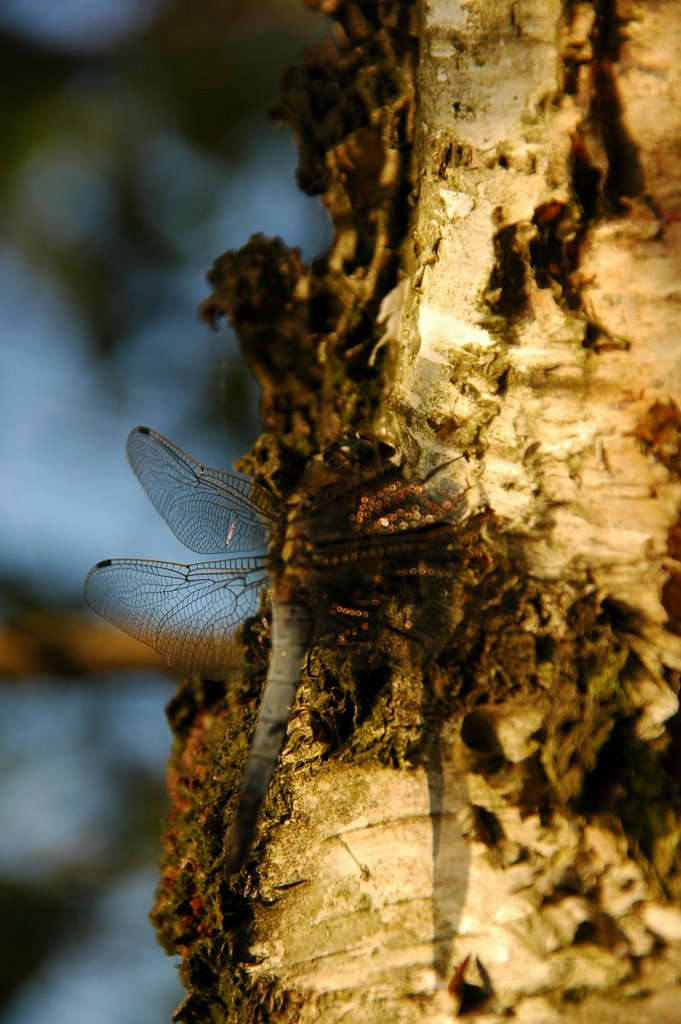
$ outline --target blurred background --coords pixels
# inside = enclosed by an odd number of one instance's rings
[[[203,461],[225,469],[258,436],[257,397],[228,330],[214,334],[196,318],[196,306],[209,293],[204,277],[216,255],[245,243],[256,230],[281,237],[309,257],[326,249],[332,232],[320,204],[296,191],[293,137],[267,121],[266,108],[278,95],[280,78],[305,45],[328,33],[326,20],[303,9],[300,0],[60,0],[4,0],[0,7],[1,130],[0,177],[0,902],[3,941],[0,958],[0,1024],[163,1024],[182,997],[173,962],[157,946],[147,914],[153,902],[164,806],[164,769],[171,741],[163,710],[175,684],[172,674],[107,629],[82,604],[82,580],[90,565],[103,557],[133,555],[184,560],[188,557],[148,502],[124,459],[126,434],[136,423],[151,425]]]

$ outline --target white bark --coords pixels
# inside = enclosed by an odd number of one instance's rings
[[[557,0],[431,0],[423,9],[416,125],[420,184],[410,274],[398,297],[404,308],[395,349],[396,381],[385,419],[411,450],[439,451],[443,459],[466,452],[452,468],[474,504],[490,508],[524,573],[551,588],[555,638],[568,633],[564,615],[579,595],[590,593],[621,608],[629,625],[621,634],[637,658],[624,680],[642,741],[653,742],[678,707],[667,670],[681,670],[681,642],[669,628],[661,591],[669,575],[681,569],[668,555],[668,536],[677,519],[681,487],[673,467],[649,438],[656,403],[671,416],[681,401],[679,338],[681,23],[675,2],[620,4],[625,39],[611,72],[622,103],[623,121],[645,180],[644,192],[589,224],[575,276],[582,308],[569,308],[556,287],[542,286],[528,273],[526,306],[511,324],[490,310],[496,235],[509,226],[527,266],[539,209],[553,203],[572,205],[571,140],[590,135],[591,98],[598,89],[590,41],[595,15],[590,4],[576,4],[567,15]],[[271,901],[256,908],[253,977],[275,979],[278,989],[300,995],[299,1021],[449,1022],[459,1003],[446,984],[467,954],[473,957],[463,977],[491,995],[468,1020],[496,1022],[510,1008],[517,1022],[676,1020],[681,953],[681,911],[666,904],[649,864],[632,851],[617,823],[566,814],[544,824],[536,814],[525,815],[480,773],[470,772],[453,727],[442,736],[443,788],[436,808],[425,770],[326,763],[310,778],[304,765],[291,778],[292,819],[272,836],[261,867],[260,894]],[[537,745],[535,733],[552,695],[549,685],[534,704],[505,708],[493,728],[509,764],[520,763]],[[509,844],[527,852],[514,863],[497,864],[470,824],[470,803],[494,813]],[[566,95],[562,78],[568,57],[579,65],[576,92]],[[562,884],[573,872],[591,881],[569,894]],[[605,343],[590,346],[594,330]],[[302,711],[291,728],[305,725]],[[566,989],[575,1001],[561,1004]]]

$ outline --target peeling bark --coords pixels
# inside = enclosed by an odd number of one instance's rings
[[[156,921],[165,948],[182,954],[187,996],[176,1021],[445,1021],[458,1014],[474,1021],[675,1021],[681,968],[677,679],[681,664],[680,420],[681,384],[678,359],[681,27],[674,2],[566,4],[541,0],[354,4],[324,4],[337,22],[337,44],[314,48],[290,77],[278,116],[292,122],[301,146],[300,184],[323,195],[338,231],[332,251],[309,267],[281,242],[260,238],[216,261],[205,316],[230,315],[262,391],[263,438],[243,465],[282,494],[299,478],[305,459],[348,428],[368,427],[393,441],[422,476],[443,463],[466,498],[456,573],[395,604],[397,620],[413,617],[420,645],[388,630],[377,653],[344,656],[324,643],[312,651],[250,869],[232,886],[224,878],[225,835],[262,676],[257,625],[250,629],[245,679],[229,688],[189,681],[170,708],[177,741],[170,772],[171,810]]]

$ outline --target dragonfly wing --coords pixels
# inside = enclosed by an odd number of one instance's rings
[[[184,672],[215,680],[226,679],[239,661],[239,647],[231,634],[242,619],[256,611],[260,592],[268,577],[262,559],[245,557],[221,561],[185,565],[168,562],[136,559],[114,559],[100,562],[90,570],[85,582],[85,597],[91,608],[126,632],[153,647],[174,666]]]
[[[248,479],[201,465],[157,432],[145,427],[137,427],[131,431],[127,443],[127,453],[130,464],[153,504],[182,543],[192,550],[203,553],[223,553],[227,547],[231,551],[256,551],[265,546],[274,514],[272,501],[268,493]]]

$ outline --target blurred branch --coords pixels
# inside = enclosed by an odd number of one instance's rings
[[[134,670],[151,670],[170,671],[167,663],[149,647],[116,629],[94,623],[81,616],[65,614],[54,610],[41,610],[24,613],[14,621],[0,626],[0,679],[6,679],[39,675],[43,676],[88,675],[99,672]]]

